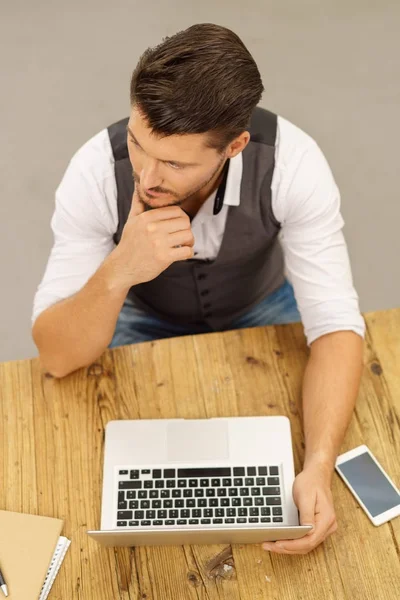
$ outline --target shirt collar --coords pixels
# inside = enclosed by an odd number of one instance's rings
[[[230,159],[230,162],[223,204],[229,206],[240,206],[240,191],[243,166],[242,154],[241,152],[233,158]],[[213,213],[214,203],[217,192],[216,189],[201,207],[195,218],[200,216],[199,221],[203,217],[214,217]]]
[[[224,199],[224,205],[235,206],[240,206],[240,193],[243,165],[242,152],[241,152],[233,158],[230,159],[230,163],[227,180]]]

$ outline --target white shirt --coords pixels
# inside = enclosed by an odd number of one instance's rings
[[[351,330],[363,337],[365,333],[365,323],[359,310],[358,297],[353,285],[348,253],[342,230],[344,222],[340,212],[340,194],[327,161],[317,144],[309,135],[279,115],[275,153],[275,167],[271,186],[273,215],[281,225],[280,240],[284,252],[286,273],[293,286],[308,344],[324,334],[341,330]],[[89,140],[74,154],[56,191],[56,202],[51,224],[54,235],[54,242],[43,278],[35,295],[32,323],[42,311],[59,301],[72,295],[81,289],[115,247],[113,237],[118,225],[117,196],[113,155],[107,129],[104,129]],[[212,215],[216,191],[208,198],[192,221],[192,231],[195,239],[194,252],[197,259],[213,258],[217,256],[224,233],[228,206],[239,206],[243,164],[241,152],[230,163],[223,207],[217,216]]]

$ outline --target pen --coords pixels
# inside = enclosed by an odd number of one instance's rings
[[[6,598],[7,596],[8,598],[8,592],[6,584],[3,576],[0,569],[0,587],[3,592]]]

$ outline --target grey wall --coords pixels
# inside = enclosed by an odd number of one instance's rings
[[[325,152],[342,193],[342,209],[355,280],[363,311],[400,306],[400,285],[397,261],[400,254],[400,207],[398,187],[399,125],[399,44],[400,4],[394,0],[366,3],[362,0],[271,1],[259,0],[246,3],[202,0],[201,7],[185,0],[154,2],[88,0],[67,2],[15,0],[0,3],[0,104],[1,126],[0,169],[0,245],[1,267],[0,324],[0,360],[24,358],[37,354],[30,336],[30,319],[33,295],[42,276],[52,240],[49,224],[54,205],[54,192],[72,155],[80,145],[106,125],[129,113],[129,78],[138,58],[145,48],[159,43],[162,38],[197,22],[214,22],[229,27],[238,33],[252,53],[260,68],[266,90],[261,104],[289,119],[312,135]]]

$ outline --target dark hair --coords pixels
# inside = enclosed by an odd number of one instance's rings
[[[206,23],[194,25],[169,37],[164,37],[162,43],[153,48],[148,48],[142,55],[132,75],[130,93],[131,105],[137,107],[157,137],[208,132],[206,147],[216,149],[220,154],[237,137],[249,127],[252,111],[259,102],[264,89],[258,68],[252,56],[238,36],[232,30],[213,24]]]

